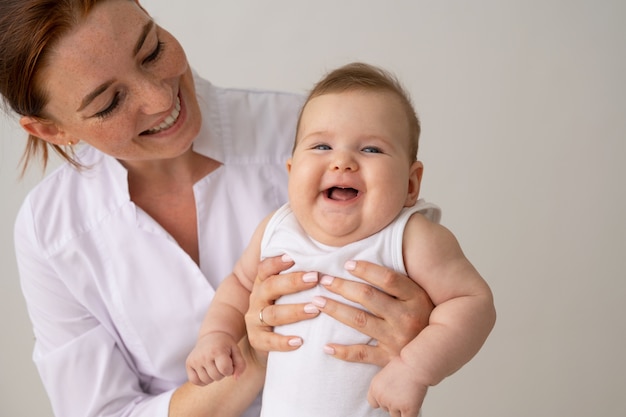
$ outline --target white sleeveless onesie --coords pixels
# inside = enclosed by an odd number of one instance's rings
[[[321,313],[317,318],[288,325],[275,327],[277,333],[302,337],[304,343],[299,349],[289,352],[270,352],[268,360],[267,373],[263,396],[261,417],[376,417],[389,416],[384,410],[372,408],[367,401],[367,394],[371,379],[381,369],[374,365],[345,362],[323,353],[323,346],[328,343],[351,344],[376,344],[375,340]],[[337,277],[359,280],[346,272],[343,266],[347,260],[365,260],[389,267],[406,275],[402,253],[402,242],[405,225],[412,214],[418,212],[434,222],[440,222],[441,209],[420,199],[413,207],[404,208],[395,220],[383,230],[369,237],[342,247],[333,247],[321,244],[306,235],[295,218],[289,204],[282,206],[269,221],[261,245],[261,258],[285,254],[290,255],[296,264],[288,271],[315,271]],[[309,303],[316,294],[336,299],[340,298],[319,285],[310,290],[281,297],[276,304]],[[355,304],[341,297],[341,301],[348,304]]]

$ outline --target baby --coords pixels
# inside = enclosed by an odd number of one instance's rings
[[[353,344],[376,344],[375,340],[323,314],[313,320],[274,328],[275,333],[300,336],[305,343],[295,351],[269,353],[261,416],[275,417],[288,416],[417,416],[428,388],[459,369],[479,351],[495,323],[495,311],[492,294],[487,284],[465,256],[452,233],[439,223],[440,209],[418,198],[423,169],[417,155],[420,126],[408,96],[398,81],[384,70],[363,63],[353,63],[332,71],[313,88],[301,112],[292,156],[287,163],[289,175],[289,202],[261,223],[232,273],[220,286],[205,318],[197,344],[187,360],[188,376],[193,383],[202,384],[241,373],[245,365],[236,344],[245,334],[244,317],[260,259],[286,253],[295,263],[289,271],[316,271],[322,275],[321,284],[311,290],[283,297],[277,303],[323,303],[324,297],[336,297],[323,286],[345,272],[344,263],[353,260],[366,260],[390,267],[407,275],[426,291],[435,305],[427,327],[382,369],[372,365],[345,362],[328,355],[328,343]]]

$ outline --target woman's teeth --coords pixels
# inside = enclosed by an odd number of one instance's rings
[[[179,116],[181,108],[180,101],[179,97],[176,97],[176,103],[174,108],[171,114],[159,125],[153,128],[148,130],[147,133],[156,133],[169,128],[176,122]]]

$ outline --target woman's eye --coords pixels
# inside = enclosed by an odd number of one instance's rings
[[[369,147],[365,147],[363,150],[363,152],[368,153],[381,153],[383,152],[379,148],[371,146]]]
[[[146,57],[143,61],[144,64],[148,64],[153,62],[157,60],[161,54],[164,46],[164,42],[158,41],[156,46],[155,48],[150,55]]]
[[[119,104],[120,100],[120,96],[119,93],[116,93],[113,98],[113,99],[109,105],[103,110],[97,113],[96,114],[95,116],[99,118],[103,119],[112,114]]]

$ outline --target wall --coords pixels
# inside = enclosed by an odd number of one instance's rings
[[[619,0],[437,1],[318,0],[313,2],[234,0],[225,1],[145,0],[143,5],[180,40],[197,70],[217,85],[265,88],[304,92],[328,69],[356,59],[378,64],[396,73],[410,90],[423,124],[421,158],[426,165],[422,196],[443,206],[443,223],[454,231],[467,254],[494,289],[499,317],[495,330],[481,352],[469,365],[430,391],[425,407],[426,416],[524,417],[529,416],[626,416],[622,391],[626,384],[626,332],[624,327],[626,286],[626,186],[626,82],[626,3]],[[19,288],[12,245],[12,223],[22,198],[41,175],[36,169],[18,183],[16,167],[24,142],[12,119],[0,120],[0,192],[2,199],[0,222],[0,324],[3,341],[0,359],[0,415],[50,417],[49,405],[30,359],[32,335]]]

